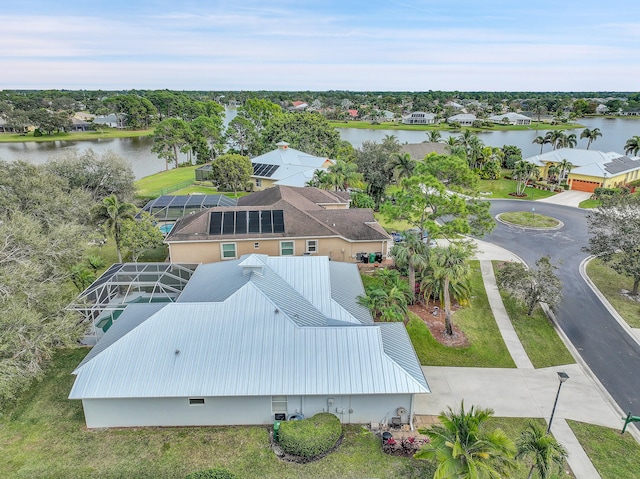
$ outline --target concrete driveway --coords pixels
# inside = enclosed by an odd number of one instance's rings
[[[547,198],[536,200],[536,203],[547,203],[559,205],[566,206],[578,207],[581,202],[590,198],[592,194],[591,193],[572,190],[568,190]]]

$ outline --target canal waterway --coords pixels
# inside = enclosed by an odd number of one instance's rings
[[[126,159],[131,165],[135,175],[138,179],[165,169],[165,162],[150,151],[153,143],[149,136],[136,138],[121,138],[79,141],[32,142],[0,143],[0,159],[7,161],[23,160],[35,164],[42,164],[50,159],[63,157],[73,152],[78,153],[91,149],[97,153],[112,152]],[[591,144],[591,149],[624,153],[624,145],[631,136],[640,135],[640,119],[628,119],[620,118],[610,119],[599,117],[579,119],[580,123],[590,129],[599,128],[603,135]],[[479,132],[478,135],[486,145],[501,147],[505,145],[515,145],[521,148],[525,158],[538,154],[541,146],[531,143],[536,136],[545,134],[545,130],[526,130],[522,131],[497,131]],[[339,128],[341,138],[348,141],[357,149],[366,140],[381,142],[386,135],[394,135],[402,143],[420,143],[427,140],[427,133],[423,131],[353,129],[346,128]],[[460,132],[443,132],[442,136],[445,140],[450,136],[458,136]],[[586,148],[586,139],[578,139],[577,148]],[[570,130],[579,138],[582,129]],[[227,116],[227,123],[235,114],[230,111]],[[550,151],[550,146],[545,144],[544,151]],[[185,161],[187,156],[183,156],[180,161]]]

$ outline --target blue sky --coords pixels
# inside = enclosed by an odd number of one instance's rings
[[[636,91],[640,84],[640,2],[628,0],[592,1],[441,0],[355,1],[288,0],[182,1],[149,0],[67,1],[33,0],[25,2],[3,0],[0,16],[0,88],[122,89],[231,90],[315,90],[422,91],[428,90],[493,91]]]

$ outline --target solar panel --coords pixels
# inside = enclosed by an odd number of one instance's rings
[[[266,164],[258,163],[254,163],[253,166],[254,175],[264,177],[271,177],[279,167],[279,165]]]
[[[269,210],[263,211],[265,210],[261,211],[261,231],[263,234],[266,233],[272,233],[273,231],[272,219],[271,210]]]
[[[285,230],[284,225],[284,219],[283,210],[273,210],[273,233],[284,233]]]
[[[260,228],[260,211],[249,211],[248,230],[249,233],[260,233],[261,229]]]
[[[211,212],[210,217],[210,223],[209,234],[214,235],[220,235],[222,232],[222,212]]]
[[[239,234],[246,234],[247,232],[247,212],[245,211],[237,211],[236,214],[236,233]]]
[[[223,212],[222,234],[229,235],[234,234],[235,228],[235,212],[231,211]]]

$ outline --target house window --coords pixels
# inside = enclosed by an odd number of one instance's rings
[[[192,406],[204,406],[205,404],[205,399],[203,398],[189,398],[189,405]]]
[[[307,240],[306,243],[306,252],[312,254],[314,254],[318,252],[318,241],[316,240]]]
[[[235,259],[236,257],[236,243],[222,243],[221,246],[221,253],[222,259]]]
[[[286,413],[288,409],[287,408],[287,396],[272,396],[272,413]]]
[[[262,182],[260,178],[257,178],[255,179],[256,187],[260,187],[262,186]]]
[[[258,249],[259,247],[259,242],[255,242],[254,245],[254,249]]]
[[[280,244],[280,255],[283,256],[294,255],[294,242],[292,241],[281,241]]]

